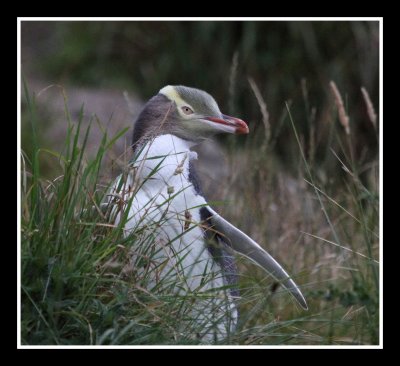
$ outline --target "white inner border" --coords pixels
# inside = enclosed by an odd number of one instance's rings
[[[89,349],[93,348],[104,349],[132,349],[136,348],[161,349],[175,348],[180,349],[186,348],[191,349],[200,348],[241,349],[272,349],[277,348],[298,349],[383,349],[383,224],[383,17],[286,17],[215,17],[167,17],[163,18],[157,17],[150,17],[146,18],[140,17],[60,17],[18,17],[17,22],[17,300],[17,349]],[[379,133],[379,214],[379,230],[380,240],[379,249],[380,273],[379,328],[379,345],[335,346],[297,346],[291,345],[271,346],[267,345],[257,346],[253,345],[245,346],[226,345],[222,346],[209,346],[205,345],[195,346],[136,346],[132,345],[126,346],[98,346],[94,345],[70,346],[43,345],[45,346],[21,345],[21,274],[20,269],[21,253],[20,249],[21,239],[20,231],[21,227],[21,161],[20,157],[21,145],[21,33],[21,21],[379,21],[379,27]]]

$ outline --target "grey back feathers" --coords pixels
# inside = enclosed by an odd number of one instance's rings
[[[134,128],[132,140],[132,145],[134,149],[143,142],[146,138],[150,138],[157,133],[157,129],[162,128],[162,122],[167,123],[168,114],[172,112],[173,104],[167,97],[161,94],[157,94],[150,99],[145,105],[143,109],[139,115],[134,125]]]
[[[216,262],[220,265],[224,278],[225,285],[230,286],[229,291],[234,298],[238,298],[240,294],[238,286],[239,279],[238,274],[238,270],[235,259],[232,253],[231,246],[228,241],[224,240],[223,236],[219,235],[215,230],[210,230],[212,223],[211,225],[212,214],[206,207],[202,207],[200,210],[201,219],[204,224],[204,229],[205,239],[207,243],[207,249],[210,253]]]

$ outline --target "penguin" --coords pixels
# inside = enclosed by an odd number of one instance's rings
[[[146,273],[146,286],[149,291],[163,291],[188,297],[194,303],[188,316],[195,325],[195,334],[190,335],[208,343],[222,342],[234,332],[238,321],[237,301],[239,297],[238,282],[238,271],[233,253],[239,253],[263,268],[290,292],[303,309],[307,309],[307,303],[299,288],[279,263],[251,238],[226,220],[211,207],[204,196],[193,163],[199,156],[191,148],[218,133],[249,134],[248,125],[241,119],[222,114],[215,99],[205,91],[190,87],[167,85],[147,102],[135,122],[132,141],[133,155],[127,174],[121,174],[112,185],[109,196],[115,204],[114,216],[116,226],[123,220],[125,237],[135,232],[140,236],[139,241],[146,246],[145,255],[138,253],[138,248],[134,247],[130,265],[142,274]],[[141,257],[151,258],[149,263],[142,265]]]

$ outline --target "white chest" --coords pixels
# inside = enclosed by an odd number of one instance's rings
[[[133,248],[133,265],[141,262],[140,256],[151,258],[149,265],[141,270],[150,274],[147,284],[148,289],[172,288],[179,294],[205,292],[225,286],[220,266],[212,257],[206,246],[199,210],[208,204],[204,198],[196,193],[192,184],[189,180],[189,160],[197,158],[196,154],[190,151],[187,142],[171,135],[162,135],[146,145],[137,157],[130,172],[126,177],[117,179],[112,189],[112,193],[122,196],[123,207],[116,217],[117,225],[124,213],[128,215],[125,227],[126,236],[132,232],[137,233],[137,242],[140,247]],[[226,303],[236,320],[237,315],[233,302],[228,300],[224,290],[219,296],[216,292],[213,300],[221,303],[220,310],[226,312]]]

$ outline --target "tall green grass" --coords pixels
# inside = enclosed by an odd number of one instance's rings
[[[332,125],[328,143],[324,146],[329,164],[337,164],[345,173],[337,177],[327,177],[323,159],[316,160],[312,155],[316,148],[306,150],[303,133],[299,132],[289,107],[284,109],[278,126],[263,124],[272,131],[250,135],[243,146],[229,139],[227,163],[235,174],[214,194],[228,203],[218,208],[227,218],[262,244],[282,263],[302,286],[310,308],[308,312],[300,310],[285,291],[255,266],[239,257],[241,298],[239,305],[240,318],[237,331],[229,335],[223,344],[260,345],[354,345],[375,344],[379,343],[379,296],[378,233],[379,205],[377,160],[367,164],[353,160],[351,152],[352,141],[335,122],[337,110],[331,110]],[[177,283],[168,283],[150,292],[147,285],[151,274],[134,269],[145,267],[154,255],[154,236],[139,227],[126,237],[123,230],[127,215],[116,226],[103,204],[108,200],[109,186],[100,180],[101,162],[113,145],[127,130],[110,137],[105,133],[92,160],[86,157],[85,150],[91,123],[83,130],[83,108],[77,120],[72,122],[67,106],[65,116],[68,124],[64,147],[61,153],[42,149],[38,142],[36,99],[25,87],[26,114],[32,133],[32,146],[28,155],[21,151],[21,340],[24,345],[197,344],[202,343],[194,334],[204,331],[192,314],[193,300],[201,295],[195,292],[177,296],[168,289]],[[273,155],[280,125],[291,124],[298,158],[294,163],[296,174],[285,172]],[[52,179],[45,179],[41,172],[41,157],[48,154],[62,174]],[[200,294],[211,300],[213,294]]]
[[[271,125],[265,103],[253,80],[249,81],[259,103],[264,132],[259,128],[240,153],[235,153],[237,147],[233,142],[227,154],[230,166],[240,173],[231,175],[228,189],[215,193],[229,199],[233,202],[225,208],[226,215],[276,256],[296,278],[296,282],[301,284],[310,308],[309,313],[300,313],[292,306],[285,306],[275,300],[274,286],[263,282],[264,274],[252,268],[242,268],[242,273],[252,285],[257,277],[262,284],[253,299],[261,305],[257,324],[277,323],[280,330],[277,335],[270,332],[260,339],[268,344],[317,344],[339,345],[344,344],[358,345],[379,343],[379,165],[377,156],[370,161],[353,157],[354,133],[350,123],[348,133],[340,121],[340,116],[333,100],[330,112],[325,120],[316,121],[308,107],[309,137],[299,129],[299,124],[292,117],[292,107],[287,103],[278,121]],[[283,165],[274,155],[276,136],[283,122],[290,125],[293,135],[286,145],[288,150],[296,146],[298,152],[293,161],[293,170]],[[316,141],[314,134],[323,134],[329,128],[328,141],[321,139]],[[263,289],[270,289],[270,298],[260,297]],[[370,121],[356,121],[365,124],[365,128],[374,128]],[[365,146],[364,157],[368,152],[369,147]],[[318,149],[320,155],[317,159],[314,155]],[[244,304],[245,313],[250,309]],[[337,174],[331,175],[332,169]]]
[[[185,288],[185,279],[167,273],[154,285],[153,280],[165,265],[158,258],[159,251],[154,244],[158,228],[166,224],[165,215],[150,225],[138,225],[127,235],[124,231],[133,197],[124,198],[125,172],[114,190],[108,186],[99,183],[101,161],[114,143],[126,130],[109,138],[105,133],[93,160],[85,159],[85,148],[91,124],[90,120],[86,130],[82,131],[83,108],[77,122],[72,121],[66,108],[67,129],[65,145],[62,153],[41,149],[33,138],[32,156],[26,156],[22,151],[23,167],[22,173],[21,272],[21,338],[23,344],[56,345],[97,344],[197,344],[201,342],[201,335],[209,331],[206,327],[224,321],[223,317],[214,319],[213,300],[215,295],[212,291],[204,292],[201,288],[214,278],[205,272],[199,287],[190,292],[175,292],[180,288]],[[60,166],[63,174],[52,180],[42,179],[40,172],[40,154],[50,154]],[[29,109],[32,132],[36,136],[36,123],[35,100],[25,87],[26,102]],[[183,255],[175,253],[177,270],[183,273]],[[174,192],[163,206],[168,207],[169,201],[183,192]],[[205,307],[204,311],[194,311],[199,302]],[[84,137],[82,144],[77,143],[82,133]],[[155,209],[149,204],[149,215]],[[114,220],[118,212],[119,221]],[[149,180],[156,170],[149,175]]]

